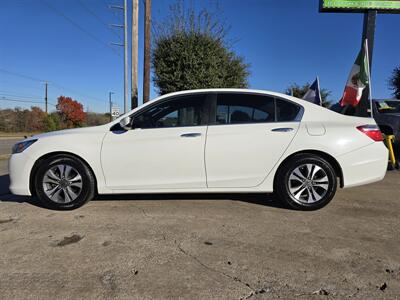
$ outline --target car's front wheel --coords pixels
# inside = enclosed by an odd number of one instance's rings
[[[337,186],[337,177],[335,172],[330,163],[321,157],[313,154],[299,154],[292,157],[280,167],[277,173],[274,184],[274,192],[285,205],[295,209],[304,210],[315,210],[323,207],[329,203],[335,195]]]
[[[36,194],[40,201],[47,207],[54,209],[73,209],[81,206],[93,198],[95,187],[95,182],[94,177],[90,169],[79,159],[73,156],[67,155],[57,155],[42,161],[38,167],[35,177],[35,188]]]

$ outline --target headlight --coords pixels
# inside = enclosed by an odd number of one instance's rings
[[[36,139],[32,139],[34,140],[30,140],[17,143],[13,146],[12,150],[12,154],[20,153],[22,152],[38,140]]]

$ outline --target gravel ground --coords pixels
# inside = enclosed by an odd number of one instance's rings
[[[64,212],[51,211],[37,206],[35,199],[12,196],[7,193],[7,171],[5,162],[0,162],[0,294],[2,299],[177,299],[400,299],[400,205],[399,188],[400,173],[391,171],[381,183],[340,191],[328,207],[314,212],[298,212],[285,209],[276,204],[272,196],[248,195],[129,195],[99,198],[74,211]]]

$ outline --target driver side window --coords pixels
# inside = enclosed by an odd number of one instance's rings
[[[170,100],[168,100],[162,103],[152,107],[139,115],[134,117],[133,123],[136,128],[166,128],[173,127],[196,126],[202,125],[202,115],[204,100],[204,95],[190,95],[188,96],[184,96]]]

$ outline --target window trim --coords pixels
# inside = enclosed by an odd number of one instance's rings
[[[212,100],[211,107],[209,111],[210,112],[208,126],[219,126],[242,125],[259,124],[282,123],[300,123],[304,114],[304,107],[301,105],[295,102],[285,98],[269,94],[249,92],[250,93],[242,92],[233,92],[227,91],[225,92],[213,92],[214,96]],[[247,95],[252,95],[269,97],[274,99],[274,111],[275,115],[274,117],[274,121],[254,122],[238,123],[230,124],[232,123],[226,124],[220,124],[216,123],[217,103],[219,94],[224,94]],[[288,102],[300,108],[298,113],[296,117],[291,121],[277,121],[277,99]]]

